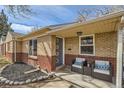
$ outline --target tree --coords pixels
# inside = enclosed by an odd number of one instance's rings
[[[14,17],[15,18],[17,18],[17,15],[24,17],[26,17],[27,19],[28,15],[36,14],[33,12],[32,11],[32,10],[30,6],[28,5],[7,5],[5,6],[4,6],[8,13]]]
[[[11,27],[11,23],[8,23],[8,19],[3,10],[0,12],[0,39],[2,36],[6,36],[8,31],[13,31]]]
[[[99,8],[86,9],[82,9],[78,11],[78,17],[76,21],[79,22],[83,22],[90,19],[103,16],[111,13],[120,11],[124,11],[124,6],[122,5],[114,5],[112,6],[106,6]]]

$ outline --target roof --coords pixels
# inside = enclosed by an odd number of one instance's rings
[[[0,39],[0,43],[4,42],[6,39],[5,35],[4,37],[3,35]]]
[[[67,29],[73,27],[75,27],[85,25],[92,23],[93,23],[105,20],[117,17],[120,17],[124,15],[124,11],[118,11],[120,12],[116,12],[105,15],[94,19],[88,20],[84,22],[81,23],[77,22],[65,23],[63,24],[51,25],[37,29],[37,30],[23,36],[20,37],[26,37],[32,35],[34,35],[34,33],[38,33],[39,36],[39,32],[43,32],[41,33],[44,34],[42,33],[47,34],[55,32],[60,30]],[[48,31],[44,31],[43,33],[44,28],[45,29],[49,30]]]
[[[37,35],[44,34],[50,31],[61,28],[66,26],[70,26],[78,22],[70,22],[72,23],[67,23],[54,25],[50,25],[45,27],[40,28],[25,35],[20,37],[20,38],[24,38],[30,36],[31,36],[34,35],[32,36],[36,35],[37,32]]]
[[[66,23],[54,25],[51,25],[47,26],[48,28],[52,30],[55,29],[61,28],[67,26],[77,23],[79,22],[72,22],[70,23]]]
[[[54,29],[51,31],[47,33],[52,33],[60,30],[67,29],[73,27],[81,26],[93,23],[105,20],[112,19],[110,18],[122,17],[124,15],[124,11],[118,11],[120,12],[116,12],[104,15],[100,17],[98,17],[94,19],[88,20],[83,22],[77,23],[71,25],[63,26],[62,28]]]
[[[12,32],[11,31],[7,32],[10,33],[12,37],[13,38],[17,38],[21,36],[24,36],[24,34],[16,32]],[[0,43],[2,43],[6,41],[7,35],[5,36],[3,35],[0,39]]]
[[[16,38],[19,37],[24,36],[24,34],[16,32],[9,32],[13,35],[11,36]]]

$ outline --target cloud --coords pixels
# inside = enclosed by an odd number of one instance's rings
[[[32,6],[33,8],[33,10],[39,10],[38,13],[40,15],[41,19],[45,19],[45,18],[49,20],[47,21],[52,20],[53,20],[57,22],[67,21],[68,19],[72,20],[74,18],[72,16],[75,14],[72,12],[73,11],[63,6]]]
[[[12,24],[12,26],[11,26],[14,30],[16,32],[24,33],[25,34],[29,32],[30,32],[33,27],[34,26],[29,26],[21,24],[14,24],[16,23]]]
[[[18,19],[14,18],[11,17],[13,16],[9,16],[9,21],[13,23],[13,22],[15,23],[24,24],[36,26],[46,26],[55,24],[59,24],[69,22],[73,20],[74,19],[73,15],[74,17],[74,13],[72,12],[73,11],[63,6],[45,6],[41,5],[43,6],[31,6],[32,10],[35,14],[33,15],[28,15],[29,19],[28,17],[27,19],[20,16],[19,17]]]
[[[30,7],[34,14],[28,15],[26,16],[29,16],[25,18],[19,15],[16,15],[17,18],[15,18],[12,16],[6,11],[5,12],[8,17],[9,22],[11,23],[24,24],[38,27],[40,26],[42,27],[50,25],[59,24],[71,22],[73,22],[77,19],[78,15],[77,11],[81,10],[82,9],[93,8],[97,8],[95,7],[99,8],[104,6],[90,6],[74,5],[30,5]],[[30,27],[31,26],[26,26],[26,32]],[[23,29],[19,26],[22,32],[23,31],[25,30]],[[0,9],[4,8],[2,7],[4,6],[0,6]],[[15,25],[14,28],[17,28]]]
[[[55,5],[54,6],[50,5],[42,5],[38,6],[34,5],[36,6],[31,6],[31,8],[34,13],[33,15],[28,15],[28,18],[25,18],[21,16],[17,15],[16,14],[17,18],[13,18],[13,16],[11,16],[7,13],[9,21],[10,22],[12,23],[23,24],[37,26],[42,26],[42,27],[50,25],[59,24],[71,22],[75,20],[75,14],[72,8],[71,10],[68,5],[68,8],[67,6],[63,6]]]

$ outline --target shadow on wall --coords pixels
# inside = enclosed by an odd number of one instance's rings
[[[50,45],[50,43],[48,42],[43,42],[43,40],[38,48],[40,50],[37,52],[43,52],[39,54],[38,55],[38,61],[37,65],[40,65],[42,67],[40,68],[47,69],[49,71],[53,68],[51,67],[52,65],[52,61],[51,63],[52,59],[51,56],[52,58],[51,54],[51,50],[52,52]]]

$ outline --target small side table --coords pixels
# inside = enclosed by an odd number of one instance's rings
[[[84,66],[83,70],[84,68],[84,75],[92,76],[92,67]]]

